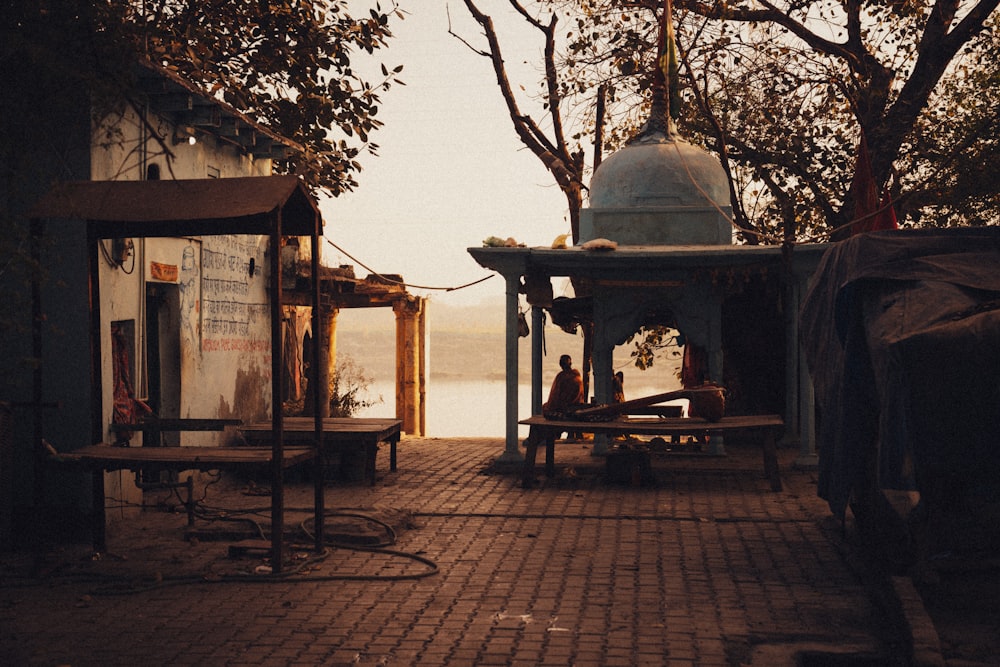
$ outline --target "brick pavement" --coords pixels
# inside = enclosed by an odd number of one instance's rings
[[[882,581],[859,563],[815,490],[815,472],[791,469],[796,451],[779,450],[785,491],[770,492],[757,449],[729,446],[727,457],[655,457],[656,485],[639,488],[607,484],[587,444],[557,444],[558,476],[530,490],[520,489],[518,472],[498,470],[491,463],[504,448],[500,439],[405,439],[399,444],[399,471],[388,473],[387,453],[379,452],[379,485],[328,485],[327,509],[364,509],[399,526],[396,550],[431,560],[438,571],[427,577],[428,565],[397,555],[337,548],[299,573],[278,581],[251,574],[260,558],[228,559],[226,542],[185,540],[185,516],[150,510],[109,530],[109,552],[96,561],[82,546],[51,550],[35,563],[41,574],[31,576],[31,559],[22,554],[0,556],[0,665],[629,665],[714,666],[802,664],[795,655],[813,655],[818,665],[825,654],[867,655],[871,664],[903,664],[910,645],[900,641]],[[241,518],[240,509],[266,509],[268,497],[248,495],[242,481],[207,486],[205,504]],[[294,482],[286,491],[289,526],[309,517],[312,484]],[[249,515],[266,525],[266,515]]]

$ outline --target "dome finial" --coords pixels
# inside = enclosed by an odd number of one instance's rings
[[[678,69],[672,19],[672,0],[663,0],[663,7],[659,30],[656,66],[651,87],[652,97],[649,117],[634,138],[629,142],[673,140],[677,135],[675,119],[679,111],[679,101],[677,80],[678,76]]]

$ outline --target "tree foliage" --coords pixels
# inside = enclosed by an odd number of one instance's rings
[[[995,57],[1000,41],[995,0],[674,0],[677,44],[681,59],[680,78],[683,100],[678,120],[682,135],[716,152],[729,176],[735,224],[748,244],[833,240],[850,231],[855,218],[855,182],[860,142],[868,143],[874,187],[887,193],[902,225],[999,224],[1000,183],[991,176],[998,167],[1000,68]],[[559,138],[594,139],[596,164],[602,152],[622,147],[646,116],[657,58],[657,38],[665,4],[660,0],[507,0],[507,4],[546,35],[539,94]],[[516,88],[510,84],[501,51],[502,42],[480,0],[464,0],[484,31],[501,90],[515,128],[532,127],[516,103]],[[666,329],[645,330],[632,355],[641,369],[670,336]],[[573,174],[585,183],[585,164],[575,163]]]
[[[924,224],[981,224],[996,221],[997,185],[983,177],[996,153],[997,117],[992,101],[996,96],[997,0],[884,1],[801,1],[739,0],[721,3],[675,0],[685,100],[680,122],[682,132],[720,153],[733,181],[736,224],[749,233],[746,240],[825,239],[843,229],[853,220],[855,202],[851,188],[860,136],[868,142],[876,185],[889,191],[900,218]],[[657,0],[554,0],[552,5],[575,9],[576,24],[566,50],[567,81],[581,89],[601,81],[610,86],[619,105],[633,106],[646,91],[654,57],[655,26],[663,4]]]
[[[987,176],[996,166],[998,72],[994,54],[1000,45],[995,0],[734,0],[719,2],[674,0],[674,18],[681,63],[682,108],[678,122],[682,135],[719,154],[732,182],[734,221],[749,243],[835,239],[854,220],[855,198],[851,188],[861,136],[868,142],[876,187],[889,193],[902,224],[997,224],[998,184]],[[606,151],[623,146],[644,118],[649,100],[663,0],[507,0],[537,25],[559,26],[552,65],[545,61],[540,94],[568,136],[597,135],[596,90],[606,90],[606,121],[600,141]],[[493,36],[488,43],[502,45],[502,36]]]
[[[173,70],[209,95],[221,99],[304,149],[277,166],[277,170],[300,175],[313,187],[335,194],[357,186],[353,175],[361,168],[356,159],[361,151],[378,149],[369,137],[381,124],[377,117],[380,93],[389,89],[402,67],[381,68],[382,79],[371,84],[355,70],[351,60],[359,53],[372,54],[391,38],[390,18],[403,16],[394,6],[385,12],[376,3],[363,15],[351,15],[347,0],[270,0],[266,2],[178,0],[67,0],[63,2],[19,2],[3,4],[0,57],[5,75],[15,66],[33,69],[42,86],[50,76],[85,84],[97,114],[109,111],[107,104],[133,94],[135,61],[145,58]]]
[[[276,171],[297,174],[314,189],[336,194],[355,187],[360,153],[378,149],[371,137],[379,127],[379,96],[395,83],[402,66],[386,67],[371,82],[354,67],[390,42],[390,23],[403,16],[393,3],[384,11],[375,0],[76,0],[11,0],[0,4],[0,255],[0,286],[6,294],[0,305],[0,332],[5,338],[5,353],[0,362],[0,377],[15,378],[6,368],[36,362],[30,347],[32,282],[46,279],[45,268],[31,256],[28,228],[21,216],[55,180],[86,178],[90,171],[91,147],[87,140],[99,120],[122,110],[122,103],[142,104],[135,63],[144,59],[169,68],[211,97],[228,103],[252,119],[302,148],[274,166]],[[158,137],[162,146],[169,146],[168,137]]]

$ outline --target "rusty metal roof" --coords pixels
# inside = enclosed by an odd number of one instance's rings
[[[215,179],[136,181],[84,181],[59,183],[28,212],[31,218],[86,220],[97,237],[165,237],[231,234],[268,234],[274,229],[277,213],[281,212],[281,234],[310,236],[321,222],[317,202],[296,176],[263,176]]]

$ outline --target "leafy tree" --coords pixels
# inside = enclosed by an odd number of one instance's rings
[[[997,180],[988,177],[996,163],[997,111],[997,0],[890,0],[806,1],[740,0],[718,3],[676,0],[675,20],[681,63],[682,108],[678,121],[682,134],[718,153],[731,178],[735,222],[749,243],[835,239],[852,227],[857,199],[853,185],[861,136],[868,144],[875,187],[890,194],[899,219],[909,224],[996,224]],[[600,135],[597,149],[615,149],[629,138],[644,115],[656,59],[655,45],[663,4],[662,0],[508,0],[509,5],[547,35],[540,95],[552,119],[548,125],[576,138]],[[526,121],[511,102],[515,88],[507,83],[499,48],[502,43],[477,5],[482,0],[466,0],[466,5],[483,28],[515,128]],[[598,89],[605,91],[607,124],[595,110]],[[573,174],[584,180],[585,166],[577,164]]]
[[[568,139],[563,119],[562,101],[566,94],[557,66],[557,35],[558,15],[552,12],[547,18],[537,18],[520,0],[509,0],[510,7],[536,31],[543,50],[541,93],[544,115],[538,118],[524,111],[524,107],[536,101],[523,85],[515,86],[508,75],[501,39],[492,17],[480,9],[478,0],[464,0],[467,9],[482,29],[486,42],[485,47],[474,45],[463,37],[452,32],[475,52],[491,61],[499,88],[516,133],[524,145],[536,155],[550,173],[566,197],[573,242],[579,240],[579,216],[583,201],[584,153],[579,142],[580,134]],[[518,94],[518,90],[524,91],[523,96]]]
[[[847,230],[855,215],[855,193],[852,187],[860,136],[868,143],[875,186],[889,190],[900,218],[934,224],[981,224],[996,220],[996,184],[982,175],[995,154],[997,81],[995,60],[997,0],[916,2],[852,1],[773,2],[769,0],[705,3],[694,0],[676,0],[685,101],[680,120],[683,133],[720,153],[733,181],[736,222],[749,242],[825,238]],[[656,21],[663,7],[658,0],[553,0],[552,4],[576,11],[576,29],[570,38],[563,70],[579,87],[601,82],[612,87],[618,103],[632,105],[645,92],[653,65]]]
[[[300,174],[312,187],[336,194],[357,186],[353,174],[361,168],[356,159],[361,151],[378,149],[369,137],[381,124],[377,117],[380,93],[389,89],[402,67],[382,68],[382,81],[370,83],[352,68],[352,58],[360,52],[372,54],[391,38],[390,18],[404,16],[394,7],[384,12],[377,3],[363,16],[350,15],[347,0],[269,0],[265,2],[177,0],[66,0],[62,2],[24,2],[5,3],[0,11],[0,67],[2,82],[23,84],[6,90],[25,98],[49,83],[61,82],[85,90],[98,117],[112,110],[111,104],[134,95],[134,62],[144,58],[171,69],[210,95],[224,100],[263,125],[298,144],[302,148],[277,165],[277,171]],[[34,100],[22,99],[5,102],[29,107]],[[19,77],[34,76],[36,85],[25,84]]]
[[[536,31],[543,47],[543,75],[540,94],[544,116],[538,119],[523,108],[538,101],[523,85],[514,86],[508,74],[501,41],[492,17],[480,9],[478,0],[464,0],[467,9],[482,29],[486,42],[486,47],[477,47],[462,36],[452,33],[477,53],[491,61],[500,91],[515,130],[523,144],[538,157],[560,188],[566,199],[573,243],[579,242],[580,213],[583,203],[585,168],[585,157],[581,144],[582,132],[570,136],[565,125],[563,101],[568,93],[557,66],[557,37],[558,15],[552,12],[546,19],[537,18],[520,0],[508,0],[510,7]],[[584,324],[582,328],[584,343],[582,370],[585,396],[589,394],[590,385],[592,325]],[[521,100],[517,90],[523,90],[525,99]]]
[[[869,149],[874,188],[888,192],[899,219],[912,224],[997,224],[998,183],[990,174],[996,170],[998,125],[997,0],[726,0],[715,2],[675,0],[680,66],[683,105],[677,121],[684,135],[718,153],[730,179],[735,223],[748,244],[835,239],[850,231],[856,221],[858,156],[862,139]],[[540,94],[557,140],[567,134],[580,141],[589,134],[596,144],[595,167],[604,148],[615,149],[630,138],[645,114],[657,59],[656,44],[664,3],[660,0],[507,0],[511,7],[546,35]],[[464,0],[484,31],[500,88],[523,142],[545,161],[521,130],[534,127],[516,105],[492,21],[478,6],[483,0]],[[633,354],[639,367],[647,366],[670,332],[656,328],[644,333]],[[562,161],[574,165],[573,176],[584,182],[585,164]],[[555,27],[562,17],[570,27],[558,33]],[[574,198],[553,172],[573,207]]]
[[[275,165],[276,171],[298,174],[314,189],[336,194],[355,187],[359,153],[378,149],[371,137],[378,127],[379,95],[391,87],[402,67],[382,67],[381,80],[371,83],[352,68],[358,57],[367,57],[386,45],[391,36],[390,20],[403,17],[394,4],[386,11],[377,4],[343,0],[269,0],[265,2],[181,0],[67,0],[49,2],[14,0],[0,5],[0,182],[0,286],[7,296],[0,306],[0,333],[23,344],[31,327],[30,285],[33,278],[44,277],[44,269],[30,257],[27,225],[21,216],[55,180],[83,178],[90,172],[88,136],[99,120],[122,110],[122,103],[142,104],[136,80],[136,62],[144,59],[165,66],[215,98],[223,100],[301,148]],[[0,365],[30,363],[31,351],[8,348]],[[169,138],[156,136],[169,160],[171,153]],[[364,14],[352,14],[360,4],[371,4]]]

